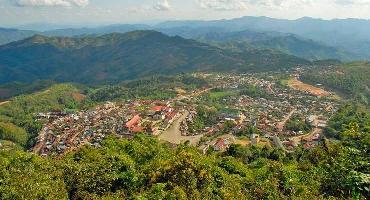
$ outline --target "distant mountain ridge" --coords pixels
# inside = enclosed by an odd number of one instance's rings
[[[370,20],[356,19],[345,19],[325,20],[306,17],[295,20],[277,19],[266,17],[252,17],[248,16],[229,20],[197,21],[170,21],[159,24],[158,26],[164,28],[173,28],[187,26],[191,28],[212,27],[216,27],[232,31],[238,31],[249,30],[262,32],[269,31],[295,34],[301,37],[314,40],[333,47],[338,47],[362,57],[369,59],[370,57],[370,38],[368,33],[370,32]]]
[[[25,38],[30,37],[38,32],[35,31],[21,30],[16,29],[2,28],[0,26],[0,45],[15,41],[24,39]]]
[[[49,37],[38,35],[23,40],[0,46],[0,84],[17,81],[22,82],[32,82],[36,80],[54,80],[60,82],[68,81],[93,84],[120,81],[158,74],[171,74],[183,72],[206,71],[234,71],[238,72],[280,70],[311,63],[309,61],[293,56],[270,50],[251,49],[240,52],[234,52],[192,40],[182,38],[178,36],[171,37],[155,31],[136,31],[123,34],[116,33],[95,37],[91,36],[70,38],[66,37]]]
[[[278,50],[300,57],[311,60],[320,59],[338,59],[346,61],[370,59],[370,38],[367,36],[370,31],[370,20],[349,19],[327,20],[316,19],[307,17],[294,20],[276,19],[265,17],[243,17],[229,20],[197,21],[172,21],[164,22],[154,26],[139,24],[121,24],[105,26],[93,28],[74,28],[60,29],[41,32],[16,30],[14,28],[12,35],[0,29],[0,45],[32,36],[34,34],[39,34],[48,36],[75,37],[84,37],[90,35],[99,36],[111,33],[124,33],[137,30],[152,30],[159,31],[171,36],[176,35],[190,39],[196,39],[204,42],[203,38],[213,39],[219,42],[224,42],[225,37],[237,39],[241,33],[248,34],[252,39],[251,47],[264,48],[270,48]],[[212,35],[217,38],[209,38]]]
[[[228,45],[237,46],[242,46],[251,48],[268,49],[273,49],[310,60],[335,59],[345,61],[355,59],[360,59],[360,57],[345,51],[319,43],[309,39],[305,39],[293,34],[274,32],[259,32],[247,30],[243,30],[245,31],[229,32],[224,31],[216,32],[196,33],[192,39],[196,39],[200,41],[209,43],[216,42]],[[189,37],[187,32],[182,33],[178,33],[180,36]],[[192,31],[196,32],[196,30]]]

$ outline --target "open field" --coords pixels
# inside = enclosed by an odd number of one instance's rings
[[[184,142],[189,141],[191,145],[192,145],[196,146],[200,140],[200,138],[204,135],[190,136],[185,136],[181,135],[180,127],[180,123],[185,120],[189,113],[187,112],[183,114],[178,118],[178,119],[174,121],[172,125],[158,137],[160,141],[161,140],[166,141],[175,144],[180,144]]]
[[[319,97],[326,96],[330,96],[331,94],[331,93],[326,91],[323,89],[307,84],[300,81],[296,78],[292,79],[291,78],[288,82],[288,86],[292,88],[297,90],[304,91],[308,92],[316,96],[321,96]]]

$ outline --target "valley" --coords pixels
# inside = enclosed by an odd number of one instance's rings
[[[306,148],[311,148],[317,145],[322,135],[322,129],[326,127],[329,118],[335,113],[339,106],[338,101],[298,88],[291,88],[277,84],[282,80],[272,73],[241,74],[196,73],[191,75],[195,79],[199,79],[207,82],[206,86],[190,90],[175,88],[178,93],[175,97],[164,100],[156,99],[149,100],[139,99],[129,99],[124,101],[106,102],[98,106],[83,110],[35,113],[36,120],[45,124],[38,135],[36,145],[32,148],[32,152],[45,156],[52,155],[61,155],[79,149],[82,145],[100,146],[100,142],[110,135],[126,138],[132,138],[135,134],[143,133],[157,137],[161,140],[177,145],[189,141],[191,145],[196,146],[205,152],[210,148],[225,151],[230,144],[266,145],[289,149],[302,145]],[[316,88],[307,84],[303,85],[312,88]],[[303,125],[308,128],[299,128]],[[222,142],[222,147],[217,146]]]
[[[164,0],[107,1],[87,0],[0,0],[0,200],[7,200],[212,200],[304,200],[370,200],[370,25],[369,14],[370,4],[364,1],[311,1],[275,0],[271,1],[241,0],[208,0],[186,1]],[[246,13],[267,16],[242,16]]]

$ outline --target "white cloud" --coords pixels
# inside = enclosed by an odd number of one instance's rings
[[[198,4],[203,8],[207,9],[220,10],[242,10],[251,9],[254,7],[271,8],[275,9],[280,8],[301,8],[306,6],[321,5],[345,6],[355,6],[370,5],[370,0],[198,0]]]
[[[199,5],[203,8],[209,9],[220,10],[245,10],[251,7],[256,6],[271,7],[275,8],[282,7],[287,7],[298,6],[307,5],[311,4],[313,0],[198,0]],[[352,1],[350,0],[336,0],[339,1]]]
[[[242,10],[247,9],[247,5],[246,2],[238,0],[198,0],[199,3],[201,7],[206,9],[223,10]]]
[[[73,6],[84,7],[88,5],[89,4],[89,0],[14,0],[12,1],[16,4],[14,5],[25,7],[38,7],[57,6],[63,6],[68,7]]]
[[[162,11],[166,11],[171,10],[171,6],[169,2],[167,1],[169,0],[161,0],[163,1],[158,1],[157,4],[153,7],[155,10]]]
[[[370,4],[370,0],[335,0],[335,3],[342,5],[366,5]]]

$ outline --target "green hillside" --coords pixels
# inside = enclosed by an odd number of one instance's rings
[[[238,47],[241,49],[255,48],[260,49],[272,49],[280,51],[284,53],[311,60],[336,59],[344,61],[348,61],[360,59],[360,57],[346,51],[341,50],[341,49],[325,45],[321,43],[291,34],[275,32],[257,32],[249,30],[233,32],[208,32],[200,34],[195,29],[193,34],[191,37],[187,32],[183,32],[185,36],[209,43],[219,43],[227,47],[230,46]],[[178,34],[182,36],[182,32]]]
[[[316,84],[318,83],[323,85],[329,88],[337,91],[347,97],[356,100],[369,106],[370,96],[370,62],[354,62],[352,63],[346,64],[336,67],[332,67],[325,69],[317,68],[310,70],[303,74],[302,79],[304,81]]]
[[[229,51],[191,40],[184,39],[180,37],[170,37],[158,32],[150,31],[137,31],[124,34],[112,34],[96,37],[69,38],[37,36],[3,46],[0,46],[0,83],[6,83],[15,81],[24,82],[31,82],[37,80],[71,81],[85,83],[104,83],[131,79],[156,74],[173,74],[181,72],[202,71],[259,71],[276,70],[293,67],[303,64],[310,64],[306,60],[281,53],[255,49],[238,52]]]
[[[252,42],[252,47],[265,48],[271,48],[282,51],[282,52],[300,57],[311,60],[336,59],[344,61],[359,59],[359,57],[345,51],[340,50],[334,47],[326,46],[312,40],[301,39],[295,36],[291,35],[289,36],[275,37],[268,40],[263,40]]]
[[[10,140],[25,147],[32,145],[32,139],[36,137],[41,128],[41,123],[35,121],[34,115],[40,112],[48,112],[57,110],[72,109],[79,108],[80,104],[84,97],[76,86],[69,84],[58,84],[60,85],[55,85],[43,91],[34,93],[30,95],[26,95],[18,96],[10,100],[10,102],[0,106],[0,139]]]

